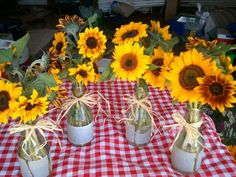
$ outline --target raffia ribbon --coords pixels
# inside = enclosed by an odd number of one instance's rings
[[[198,139],[199,136],[203,138],[202,134],[200,133],[198,129],[201,125],[203,123],[201,119],[200,121],[193,123],[187,123],[186,121],[179,112],[177,112],[172,114],[172,117],[177,123],[178,124],[166,125],[163,127],[172,127],[181,126],[181,128],[176,136],[174,141],[170,147],[170,151],[172,151],[172,149],[179,136],[181,131],[184,126],[186,130],[186,140],[189,144],[193,144],[194,141],[197,141],[204,149],[205,147]]]
[[[133,95],[125,95],[125,97],[123,99],[128,102],[129,106],[128,108],[124,110],[123,108],[122,113],[124,115],[129,111],[127,110],[131,110],[131,115],[127,118],[124,117],[119,119],[120,118],[114,118],[119,122],[124,120],[125,121],[134,120],[135,116],[135,110],[141,108],[145,110],[147,112],[151,119],[152,123],[152,132],[153,134],[151,140],[153,139],[158,132],[159,131],[155,123],[153,116],[159,117],[163,117],[159,115],[158,115],[154,112],[153,111],[152,105],[148,98],[148,96],[144,98],[139,100]]]
[[[39,130],[37,131],[42,135],[43,139],[43,143],[36,149],[35,150],[34,154],[36,157],[41,159],[42,157],[37,155],[40,150],[47,144],[47,139],[46,139],[44,131],[48,131],[54,133],[52,134],[56,135],[59,145],[61,148],[61,143],[55,131],[62,131],[62,129],[58,127],[57,126],[56,122],[50,119],[40,119],[40,120],[36,122],[37,123],[33,125],[23,124],[17,124],[13,125],[10,129],[10,134],[19,133],[29,130],[27,134],[25,134],[25,138],[23,141],[22,145],[24,153],[28,156],[30,156],[33,154],[28,154],[26,150],[27,148],[27,143],[30,142],[34,145],[36,145],[37,144],[35,140],[32,135],[35,130]]]
[[[71,108],[71,107],[79,102],[81,102],[91,108],[93,108],[96,104],[98,107],[98,111],[95,117],[95,121],[97,121],[97,118],[100,112],[103,112],[107,117],[107,115],[106,111],[102,108],[102,106],[99,102],[100,100],[104,100],[106,103],[108,107],[108,111],[110,115],[110,104],[104,96],[99,92],[94,93],[90,92],[89,92],[78,98],[73,96],[73,97],[66,100],[65,101],[61,106],[62,111],[60,113],[58,116],[57,121],[57,123],[61,123],[60,122],[65,116]],[[106,120],[107,119],[104,119],[104,124]]]

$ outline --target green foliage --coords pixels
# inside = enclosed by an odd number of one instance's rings
[[[57,84],[53,76],[48,74],[47,72],[43,73],[39,73],[38,76],[39,80],[40,80],[46,85],[49,87],[53,87],[57,85]]]
[[[100,78],[99,82],[102,82],[110,79],[114,77],[114,74],[110,65],[107,65],[103,71]]]
[[[27,34],[23,36],[23,37],[19,39],[14,43],[13,42],[13,47],[17,48],[16,49],[15,55],[18,60],[20,57],[21,57],[24,50],[27,44],[30,37],[30,36],[27,32]]]
[[[11,49],[6,49],[8,50],[0,50],[0,63],[9,62],[11,62],[12,64],[13,60],[13,53]]]

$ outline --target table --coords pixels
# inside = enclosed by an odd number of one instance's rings
[[[86,146],[82,147],[77,147],[70,144],[67,139],[65,126],[63,121],[61,126],[64,130],[64,134],[59,132],[58,134],[62,144],[60,149],[55,135],[47,133],[48,141],[51,147],[51,154],[53,162],[53,167],[52,176],[127,176],[125,177],[134,176],[180,176],[182,175],[171,167],[170,154],[169,148],[174,139],[177,130],[170,132],[166,128],[160,127],[161,134],[156,135],[152,142],[145,146],[141,147],[134,147],[126,142],[125,135],[125,130],[124,123],[119,123],[108,116],[105,124],[103,123],[105,115],[101,113],[95,126],[95,136],[92,142]],[[205,155],[201,167],[194,176],[236,176],[236,165],[226,148],[221,142],[213,124],[204,114],[204,124],[202,125],[203,135],[205,138],[205,145],[210,151],[205,150]],[[9,135],[9,127],[13,122],[6,125],[0,125],[0,176],[20,176],[19,165],[17,159],[17,144],[20,134]],[[91,84],[87,87],[89,91],[99,91],[111,102],[111,114],[115,117],[122,117],[121,110],[127,108],[127,104],[122,99],[125,94],[133,94],[134,83],[128,83],[117,80],[112,83],[108,82],[97,84]],[[157,89],[150,88],[150,100],[156,112],[166,119],[160,121],[155,117],[156,125],[173,124],[174,122],[170,115],[175,111],[179,111],[184,114],[184,105],[177,104],[173,105],[168,90],[160,91]],[[49,116],[55,120],[60,111],[55,109]],[[70,93],[71,85],[67,82],[62,86],[68,88],[68,96]],[[93,109],[93,113],[97,114],[97,109]],[[109,109],[104,103],[104,109]]]

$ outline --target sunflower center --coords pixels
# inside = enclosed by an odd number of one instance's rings
[[[86,43],[87,47],[91,49],[96,48],[97,44],[97,39],[93,37],[89,37],[86,41]]]
[[[136,56],[134,54],[130,53],[129,53],[127,54],[126,54],[122,57],[121,62],[121,66],[124,70],[129,71],[134,70],[137,66],[138,62]]]
[[[190,66],[185,66],[181,71],[179,75],[179,79],[180,85],[185,89],[190,90],[194,89],[197,85],[198,87],[197,77],[201,77],[205,75],[201,67],[200,67],[196,65],[188,65]]]
[[[164,62],[163,58],[159,58],[155,59],[152,63],[156,65],[157,66],[163,66],[164,63],[163,60]],[[158,68],[154,70],[152,70],[152,73],[157,76],[159,76],[161,69],[162,68]]]
[[[6,91],[1,91],[0,94],[0,111],[3,111],[7,109],[8,107],[9,109],[9,104],[10,96],[8,92]]]
[[[138,33],[138,31],[136,30],[133,30],[129,31],[125,33],[122,35],[122,39],[124,40],[128,38],[132,38],[136,36]]]
[[[224,88],[223,87],[220,83],[212,83],[209,87],[209,89],[212,95],[217,96],[224,94],[223,93]]]
[[[25,110],[31,110],[35,107],[37,106],[34,104],[33,105],[29,103],[28,103],[26,107],[25,106]]]
[[[60,53],[63,46],[63,44],[64,43],[60,42],[56,45],[56,49],[57,53]]]
[[[78,74],[84,78],[87,78],[88,75],[86,71],[82,69],[78,71]]]

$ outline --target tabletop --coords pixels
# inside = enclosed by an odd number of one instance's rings
[[[123,101],[124,94],[133,94],[134,83],[130,83],[117,80],[112,83],[107,82],[96,84],[89,84],[87,88],[89,92],[99,91],[110,103],[111,107],[111,116],[107,116],[103,113],[99,113],[97,121],[95,124],[95,136],[91,143],[82,147],[72,146],[67,139],[65,121],[62,121],[61,126],[65,132],[58,134],[62,145],[60,149],[56,136],[50,133],[46,133],[50,147],[51,156],[53,161],[52,176],[127,176],[125,177],[134,176],[184,176],[174,169],[171,164],[171,155],[169,148],[175,137],[177,130],[170,131],[162,126],[175,123],[171,117],[172,113],[178,111],[184,115],[185,106],[180,104],[172,104],[169,90],[161,91],[157,89],[150,88],[149,98],[156,113],[165,120],[154,117],[156,123],[159,128],[160,133],[155,136],[150,143],[142,147],[135,147],[129,144],[125,137],[125,127],[123,122],[120,123],[111,117],[122,117],[121,110],[127,108],[128,104]],[[192,176],[236,176],[236,165],[225,146],[221,143],[220,138],[216,132],[213,122],[204,113],[203,118],[204,122],[202,126],[202,131],[206,148],[208,148],[204,150],[205,154],[200,169]],[[17,158],[17,145],[20,135],[18,134],[9,135],[10,126],[13,122],[6,125],[0,125],[0,176],[20,176],[20,169]],[[55,121],[60,111],[60,110],[54,110],[48,116]],[[68,95],[71,95],[71,86],[68,81],[62,85],[68,89]],[[103,103],[103,109],[108,110],[108,106]],[[94,115],[98,112],[96,107],[93,110]]]

